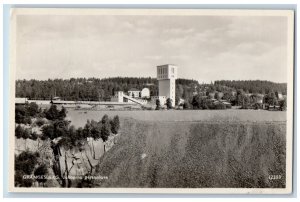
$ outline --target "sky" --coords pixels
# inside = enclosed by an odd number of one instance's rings
[[[262,16],[152,16],[128,16],[108,15],[104,16],[94,15],[81,16],[77,15],[45,15],[17,15],[16,79],[37,79],[42,80],[60,78],[66,79],[74,77],[93,77],[100,78],[121,76],[134,77],[156,77],[156,66],[164,64],[174,64],[178,66],[178,78],[196,79],[201,83],[209,83],[216,80],[267,80],[277,82],[287,82],[287,21],[286,17]]]

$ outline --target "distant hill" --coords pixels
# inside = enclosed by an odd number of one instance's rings
[[[239,80],[235,81],[227,80],[220,80],[214,82],[214,85],[217,86],[219,85],[237,89],[244,89],[242,90],[247,91],[250,93],[259,93],[266,94],[272,91],[275,92],[280,92],[286,95],[287,91],[287,83],[276,83],[268,81],[256,80]]]

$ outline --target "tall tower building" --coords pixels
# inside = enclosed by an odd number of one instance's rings
[[[159,84],[159,97],[164,96],[167,98],[170,98],[172,101],[172,105],[174,108],[175,104],[175,92],[176,88],[175,85],[175,81],[177,78],[177,66],[171,64],[167,64],[165,65],[157,66],[157,77]]]

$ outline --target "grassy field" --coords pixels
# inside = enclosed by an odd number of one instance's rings
[[[138,120],[151,121],[177,121],[200,121],[231,122],[277,122],[286,121],[286,112],[277,111],[255,110],[190,110],[150,111],[92,111],[72,110],[70,109],[67,114],[68,118],[72,121],[72,124],[78,127],[82,126],[86,123],[87,119],[91,120],[92,119],[97,121],[101,119],[104,114],[106,114],[110,117],[117,115],[119,115],[121,119],[128,118],[133,118]]]
[[[160,122],[140,121],[128,119],[124,121],[121,133],[116,145],[101,158],[96,175],[108,176],[108,180],[100,181],[96,181],[96,187],[190,187],[216,187],[220,188],[249,187],[270,187],[274,188],[279,187],[285,187],[285,144],[286,140],[285,135],[286,126],[284,122],[278,123],[232,123],[186,122]],[[270,180],[269,175],[281,175],[281,180]]]

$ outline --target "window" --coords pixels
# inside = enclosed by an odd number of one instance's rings
[[[172,72],[174,75],[174,68],[172,68]]]

